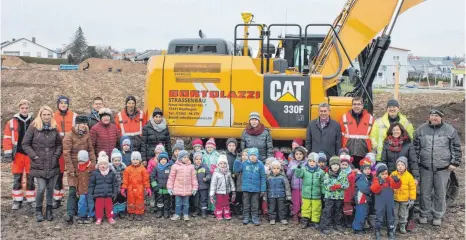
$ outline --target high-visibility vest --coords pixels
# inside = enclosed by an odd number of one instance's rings
[[[368,147],[368,151],[372,151],[370,135],[372,129],[374,118],[370,113],[365,110],[363,110],[362,118],[358,124],[352,115],[351,110],[343,115],[340,123],[342,132],[342,147],[346,147],[346,145],[349,139],[364,139]]]
[[[133,136],[142,135],[142,131],[143,127],[146,123],[142,110],[138,110],[139,114],[137,115],[139,116],[132,119],[128,116],[125,110],[123,110],[117,114],[115,121],[117,125],[119,132],[120,130],[121,136]]]
[[[75,126],[75,122],[76,118],[78,115],[70,110],[67,111],[65,115],[64,114],[63,116],[59,110],[54,113],[54,118],[57,124],[57,130],[62,138],[64,137],[66,133],[71,131],[73,126]]]
[[[13,148],[17,145],[18,145],[19,133],[19,124],[18,122],[19,114],[15,114],[13,118],[6,123],[4,129],[4,135],[2,143],[5,155],[13,152]],[[33,116],[29,115],[28,118],[23,122],[27,122]]]

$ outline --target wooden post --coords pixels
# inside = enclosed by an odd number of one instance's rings
[[[399,70],[400,66],[399,61],[396,65],[395,79],[394,92],[394,98],[397,100],[399,100],[399,77],[400,73]]]

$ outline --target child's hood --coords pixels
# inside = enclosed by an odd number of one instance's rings
[[[130,151],[133,151],[133,144],[129,136],[122,136],[120,139],[120,147],[123,152],[123,140],[124,142],[127,138],[129,140],[130,146]]]

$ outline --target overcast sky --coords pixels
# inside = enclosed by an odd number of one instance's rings
[[[342,9],[346,0],[288,0],[286,5],[284,0],[153,0],[86,0],[74,1],[52,0],[1,0],[1,41],[24,37],[30,39],[35,36],[38,43],[52,49],[60,48],[64,44],[69,43],[78,26],[81,26],[89,45],[109,45],[116,49],[135,48],[139,51],[150,49],[166,49],[169,41],[174,38],[198,37],[198,30],[202,29],[208,37],[218,37],[233,40],[234,25],[242,22],[240,13],[245,10],[254,13],[257,22],[267,24],[285,22],[305,25],[309,23],[324,22],[331,23]],[[392,46],[409,49],[415,56],[462,56],[465,52],[465,0],[427,0],[401,15],[392,34]],[[293,30],[287,29],[289,33]]]

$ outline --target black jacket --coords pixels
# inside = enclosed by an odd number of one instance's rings
[[[228,165],[229,167],[230,173],[233,173],[233,167],[234,163],[237,158],[237,154],[236,153],[232,153],[228,151],[226,153]]]
[[[147,161],[155,156],[154,150],[157,144],[162,143],[164,147],[170,158],[172,152],[171,147],[170,136],[168,127],[161,132],[157,132],[152,126],[149,120],[143,128],[142,133],[142,138],[141,153],[143,161]]]
[[[341,147],[341,139],[342,137],[341,132],[341,128],[338,122],[334,120],[330,119],[326,126],[323,128],[321,128],[320,119],[318,118],[311,121],[308,126],[307,129],[305,146],[309,153],[312,152],[317,152],[324,151],[327,156],[327,160],[332,156],[337,155],[339,150]]]
[[[93,171],[91,176],[89,180],[88,192],[91,197],[95,199],[96,198],[103,198],[112,197],[116,196],[119,191],[118,187],[118,183],[115,172],[109,169],[109,173],[104,177],[100,172],[101,171],[97,169]]]
[[[387,141],[385,141],[384,144],[381,157],[382,162],[383,162],[387,165],[389,173],[391,173],[396,170],[396,161],[399,157],[403,156],[408,159],[408,167],[409,171],[413,176],[417,180],[419,180],[419,168],[418,161],[414,147],[411,141],[407,142],[404,142],[402,148],[400,152],[394,152],[389,150],[389,146]]]

